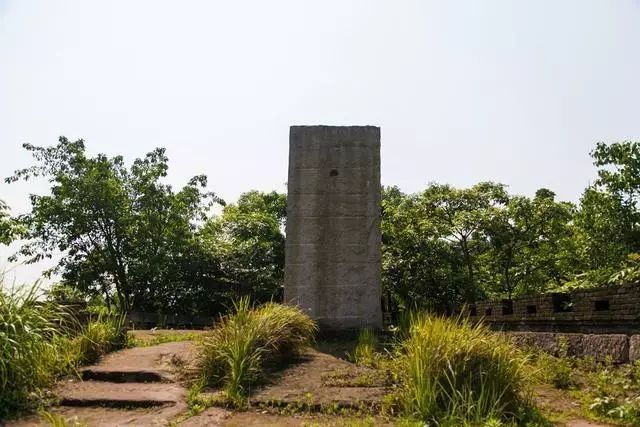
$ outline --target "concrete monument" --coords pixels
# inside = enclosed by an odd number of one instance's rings
[[[290,134],[284,299],[286,303],[296,304],[319,323],[321,330],[343,331],[368,327],[378,329],[382,327],[380,276],[381,270],[380,195],[380,128],[371,126],[291,126]]]

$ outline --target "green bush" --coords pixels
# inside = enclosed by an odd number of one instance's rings
[[[234,304],[234,313],[221,317],[219,323],[204,340],[201,364],[204,378],[210,385],[223,384],[229,398],[234,402],[242,397],[248,386],[260,378],[266,363],[276,362],[286,357],[293,357],[309,344],[317,329],[315,322],[298,308],[274,303],[270,303],[254,308],[246,297]]]
[[[399,344],[395,358],[395,374],[400,379],[401,387],[398,396],[398,402],[405,415],[430,423],[450,425],[481,425],[490,420],[500,420],[514,422],[529,407],[524,385],[526,381],[525,370],[526,358],[509,341],[480,324],[473,325],[465,319],[450,319],[422,314],[413,314],[410,319],[405,339]]]

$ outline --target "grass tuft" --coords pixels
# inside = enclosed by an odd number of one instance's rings
[[[395,371],[402,385],[397,399],[402,411],[408,416],[427,422],[442,425],[482,425],[490,420],[500,420],[510,422],[523,415],[523,409],[528,407],[524,385],[526,381],[525,369],[526,359],[510,342],[479,324],[473,325],[464,319],[450,319],[414,313],[410,318],[404,340],[399,344],[395,358]]]
[[[349,355],[351,360],[355,363],[360,365],[369,366],[375,365],[376,353],[375,353],[378,342],[377,337],[374,331],[368,328],[360,331],[358,335],[356,347],[353,352]]]
[[[40,405],[46,395],[45,391],[60,375],[76,373],[80,364],[94,362],[105,353],[127,345],[123,317],[98,316],[83,327],[77,321],[62,304],[45,298],[38,285],[34,286],[6,291],[0,287],[0,420],[10,418]]]
[[[103,315],[99,315],[94,319],[90,319],[86,326],[83,328],[82,333],[75,338],[75,347],[78,351],[78,362],[82,364],[94,363],[101,357],[107,353],[128,346],[128,337],[125,326],[126,315],[109,316]]]
[[[31,287],[5,292],[0,287],[0,420],[24,408],[32,395],[51,383],[58,364],[56,342],[63,339],[58,327],[65,314],[61,307],[39,301],[39,287],[35,285]]]
[[[315,322],[296,307],[273,303],[254,308],[248,298],[242,298],[234,304],[234,312],[221,318],[218,324],[204,340],[201,364],[204,379],[211,385],[223,384],[230,400],[240,400],[246,393],[249,386],[261,377],[266,364],[280,361],[284,358],[296,356],[310,343],[317,329]]]

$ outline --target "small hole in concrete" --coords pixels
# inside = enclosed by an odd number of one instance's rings
[[[471,316],[477,316],[477,307],[474,305],[470,305],[469,309],[470,315]]]
[[[332,169],[329,174],[332,177],[338,176],[338,171],[336,169]]]
[[[595,311],[608,311],[609,309],[609,300],[597,300],[595,301],[595,305],[594,307]]]
[[[527,314],[535,314],[537,313],[537,309],[536,305],[528,305],[526,306]]]
[[[492,308],[486,308],[485,311],[485,316],[491,316],[492,314]]]

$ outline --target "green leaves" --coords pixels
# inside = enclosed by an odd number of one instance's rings
[[[24,228],[18,219],[11,217],[9,213],[9,209],[7,205],[0,199],[0,244],[4,244],[6,245],[10,243],[24,232]]]
[[[286,216],[286,195],[274,192],[266,193],[251,191],[241,195],[237,203],[225,207],[221,216],[208,221],[202,230],[201,235],[207,247],[220,262],[222,275],[228,284],[228,298],[251,294],[254,300],[261,302],[281,298],[284,274],[285,238],[283,233]]]
[[[206,175],[196,176],[177,192],[162,181],[168,170],[168,160],[164,148],[157,148],[127,168],[121,156],[109,157],[103,154],[92,157],[86,154],[84,141],[71,142],[62,136],[57,145],[50,147],[23,146],[34,156],[35,165],[17,171],[7,182],[41,176],[47,178],[51,184],[50,194],[32,196],[32,211],[20,219],[26,226],[25,237],[30,241],[20,249],[27,262],[33,262],[61,251],[63,255],[55,270],[62,272],[63,281],[88,294],[102,294],[109,305],[118,303],[123,310],[164,311],[180,312],[194,308],[184,306],[185,297],[200,290],[209,277],[201,277],[216,262],[206,259],[196,236],[199,223],[206,220],[209,207],[215,203],[224,203],[215,194],[206,191]]]

